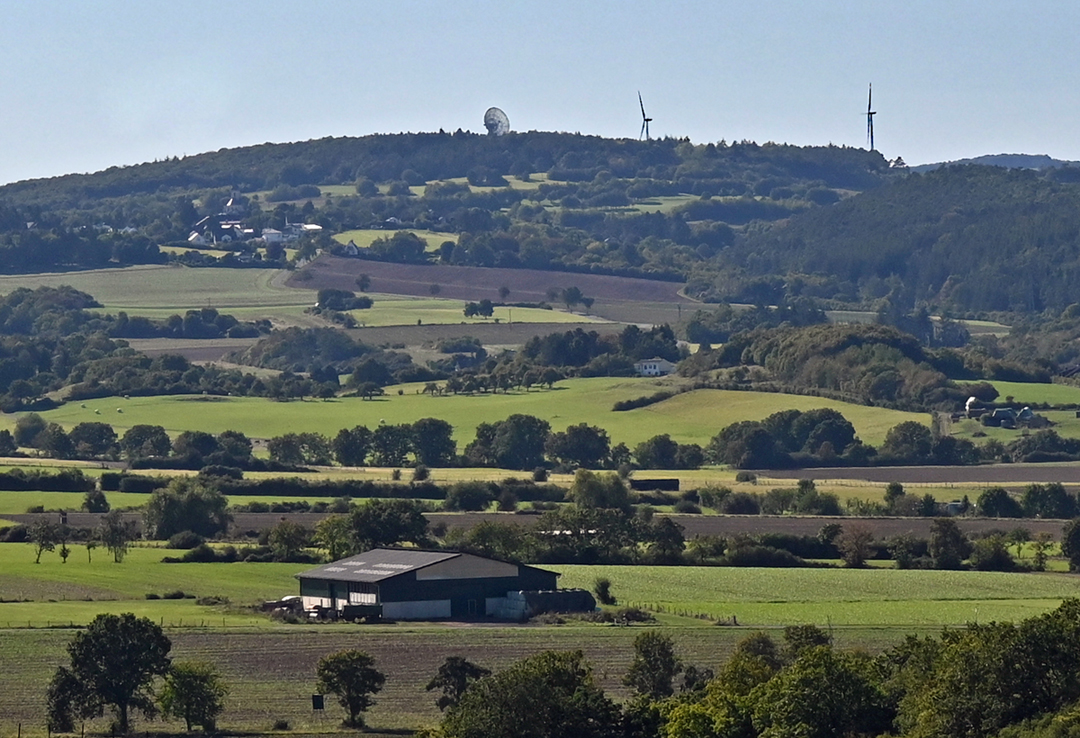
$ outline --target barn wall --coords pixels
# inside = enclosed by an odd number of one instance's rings
[[[390,619],[440,619],[452,617],[452,606],[450,600],[418,600],[418,601],[382,603],[383,617]]]

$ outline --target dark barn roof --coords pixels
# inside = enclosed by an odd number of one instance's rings
[[[297,578],[323,579],[339,581],[364,582],[374,583],[396,576],[405,572],[420,569],[462,555],[454,552],[441,552],[388,549],[373,549],[364,553],[336,561],[298,574]]]
[[[466,555],[459,552],[447,551],[442,552],[408,549],[396,549],[376,548],[360,554],[317,567],[297,574],[296,578],[307,579],[320,579],[338,581],[376,583],[395,577],[404,573],[421,569]],[[523,568],[537,569],[526,565],[516,565]]]

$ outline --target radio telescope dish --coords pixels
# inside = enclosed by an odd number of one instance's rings
[[[496,107],[491,107],[486,112],[484,116],[484,124],[487,129],[489,135],[497,136],[501,136],[509,132],[510,129],[508,116],[502,110]]]

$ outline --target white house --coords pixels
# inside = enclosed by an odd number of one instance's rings
[[[262,229],[262,237],[266,243],[280,243],[284,240],[283,233],[277,229],[269,228]]]
[[[662,376],[667,375],[673,372],[676,366],[674,363],[660,357],[655,357],[650,359],[637,362],[634,365],[635,370],[639,376]]]

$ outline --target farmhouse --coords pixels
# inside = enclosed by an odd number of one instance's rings
[[[526,599],[518,593],[556,589],[558,574],[547,570],[495,560],[459,552],[378,548],[297,574],[303,607],[308,612],[327,611],[334,616],[349,616],[345,609],[368,612],[373,608],[381,608],[381,616],[392,619],[428,619],[489,616],[518,618],[526,614]]]
[[[641,376],[662,376],[670,374],[675,369],[676,365],[669,361],[660,357],[655,357],[651,359],[639,361],[634,364],[635,371]]]

